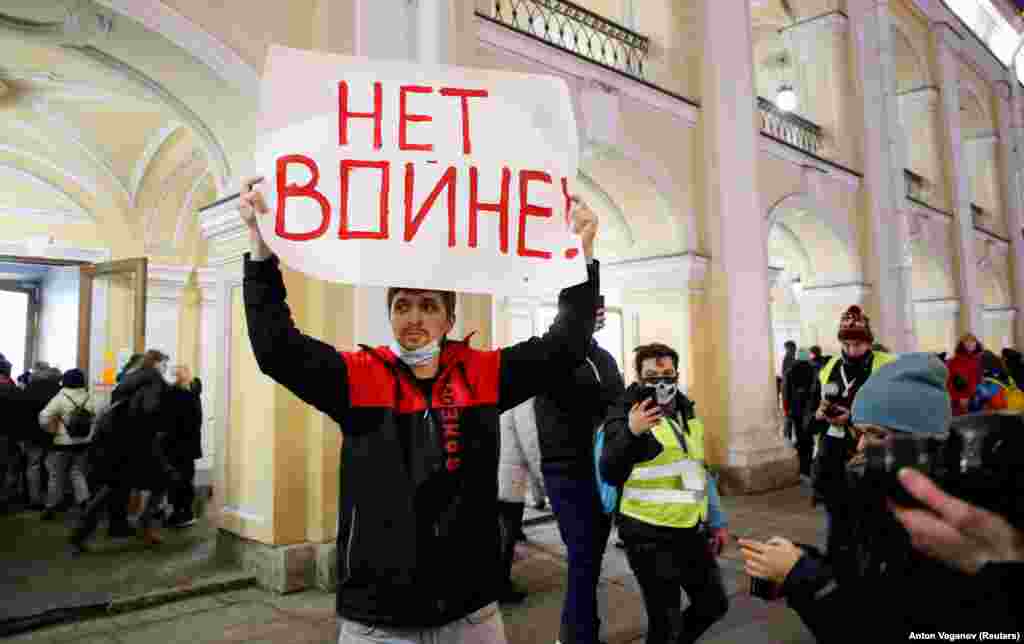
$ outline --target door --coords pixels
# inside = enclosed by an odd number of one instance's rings
[[[133,258],[98,264],[80,265],[80,283],[78,345],[78,365],[97,389],[109,391],[113,387],[117,372],[131,354],[145,352],[147,258]]]

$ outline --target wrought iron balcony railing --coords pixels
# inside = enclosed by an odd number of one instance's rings
[[[973,224],[978,227],[987,228],[991,224],[990,217],[991,213],[989,211],[975,203],[971,203],[971,209]]]
[[[649,48],[649,39],[594,13],[567,0],[483,0],[478,4],[477,15],[493,20],[512,29],[536,38],[559,48],[638,79],[644,80],[644,66]]]
[[[771,101],[759,96],[758,103],[761,131],[788,144],[815,155],[820,155],[823,147],[823,131],[820,126],[797,115],[780,110]]]

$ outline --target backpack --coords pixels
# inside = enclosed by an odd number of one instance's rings
[[[81,405],[75,402],[67,393],[63,394],[69,399],[74,407],[65,422],[65,426],[68,436],[74,439],[80,439],[87,438],[91,432],[95,418],[95,414],[84,406],[89,401],[89,395]]]
[[[618,507],[620,492],[618,487],[609,484],[604,481],[600,472],[600,460],[604,445],[605,433],[603,425],[596,433],[594,445],[594,456],[598,493],[604,513],[609,515],[614,513]]]
[[[127,409],[124,398],[106,408],[99,416],[95,424],[95,430],[92,443],[94,447],[102,446],[113,439],[116,429],[116,418],[122,409]]]

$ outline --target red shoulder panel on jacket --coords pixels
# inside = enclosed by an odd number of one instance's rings
[[[461,356],[478,405],[493,405],[498,402],[500,373],[500,351],[481,351],[467,348]]]

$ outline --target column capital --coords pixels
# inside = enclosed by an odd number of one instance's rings
[[[934,319],[937,318],[943,319],[956,318],[960,308],[960,300],[957,298],[937,298],[939,299],[915,300],[913,303],[916,316]]]
[[[709,259],[692,251],[678,254],[603,264],[601,268],[601,281],[605,287],[635,290],[680,289],[703,290]],[[636,284],[644,284],[643,288],[638,289]]]
[[[936,86],[929,85],[901,92],[896,95],[901,108],[909,110],[936,112],[940,104],[940,89]]]
[[[872,285],[865,283],[854,282],[853,283],[828,284],[804,286],[800,297],[801,303],[808,301],[820,302],[829,301],[839,301],[859,304],[863,303],[872,290]]]

